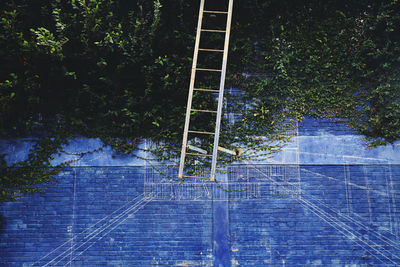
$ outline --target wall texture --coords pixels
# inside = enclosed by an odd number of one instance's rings
[[[0,207],[1,224],[0,237],[0,266],[400,266],[400,146],[396,144],[372,150],[365,149],[353,131],[334,121],[324,121],[308,119],[299,129],[297,138],[279,155],[260,163],[245,162],[231,167],[218,177],[224,187],[230,189],[247,189],[242,192],[227,193],[210,183],[194,180],[179,184],[170,180],[142,162],[122,158],[112,159],[107,150],[83,160],[76,166],[65,170],[57,178],[58,183],[43,194],[29,195],[15,203],[2,203]],[[0,144],[2,151],[11,151],[9,161],[24,157],[20,143],[7,140]],[[92,140],[84,145],[78,142],[69,147],[72,152],[99,146],[98,141]],[[163,170],[173,176],[178,170],[171,168]]]

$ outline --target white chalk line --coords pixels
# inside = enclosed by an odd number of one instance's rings
[[[47,257],[55,252],[64,246],[68,244],[76,239],[78,235],[81,235],[89,231],[97,225],[103,221],[110,217],[117,212],[129,205],[133,202],[140,197],[141,197],[145,194],[142,194],[137,196],[110,214],[104,217],[98,221],[93,225],[89,227],[82,232],[79,233],[75,235],[71,238],[66,241],[62,244],[45,255],[31,265],[29,266],[33,266],[38,263],[42,261]]]
[[[317,176],[318,176],[332,180],[346,184],[360,189],[373,191],[374,192],[379,195],[387,197],[387,194],[377,190],[371,189],[365,186],[358,185],[350,182],[348,183],[342,180],[329,176],[318,173],[302,168],[301,169],[301,170],[306,172],[311,173]]]
[[[383,235],[372,231],[371,232],[369,228],[359,221],[347,215],[341,214],[342,213],[336,211],[321,201],[312,196],[309,197],[316,199],[315,200],[320,202],[320,204],[331,210],[337,214],[339,216],[347,219],[362,227],[370,233],[375,235],[379,235],[382,239],[386,239],[387,241],[392,243],[391,245],[397,247],[395,248],[400,249],[400,245],[398,243]],[[327,178],[331,178],[340,181],[340,180],[324,175],[313,172],[303,169],[301,170],[307,171],[316,175],[323,176]],[[385,230],[381,230],[391,235],[393,235],[394,234],[389,231]],[[359,218],[363,218],[354,212],[353,215],[357,215]],[[383,196],[388,197],[385,193]],[[375,191],[376,193],[380,191]],[[372,223],[370,223],[374,225],[376,224]],[[369,190],[372,191],[374,190]]]
[[[369,227],[366,226],[362,223],[356,220],[349,216],[345,215],[342,214],[327,205],[320,200],[310,195],[307,196],[313,199],[323,206],[335,213],[339,216],[352,222],[363,228],[365,230],[370,234],[381,240],[384,243],[390,246],[392,246],[399,250],[400,250],[400,246],[396,242],[381,234],[370,230]],[[385,231],[386,232],[390,234],[392,234],[391,232]],[[353,231],[355,231],[354,228]],[[343,223],[345,222],[340,222]],[[351,226],[346,226],[349,227]]]
[[[370,245],[358,237],[356,236],[359,240],[372,249],[376,251],[384,257],[388,259],[393,262],[393,261],[381,252],[380,252]],[[361,236],[361,234],[353,229],[352,227],[347,225],[343,222],[339,222],[344,225],[343,228],[350,233],[355,236],[354,234],[349,231],[351,230],[346,229],[346,227],[350,228],[359,235]],[[279,184],[281,183],[277,182],[259,170],[254,166],[253,167],[265,176],[271,181],[275,184]],[[388,245],[392,246],[392,245],[387,243],[386,241],[379,237],[376,238],[380,239],[383,243],[385,243]],[[399,259],[398,257],[393,255],[392,253],[387,251],[388,250],[382,249],[387,252],[396,258]],[[325,204],[318,200],[316,200],[325,206],[327,206]],[[378,246],[377,244],[371,241],[372,242],[374,246]],[[297,199],[300,201],[306,201],[308,200]],[[294,190],[289,188],[288,190],[290,191],[290,190],[294,191]],[[336,212],[338,215],[343,217],[343,216]],[[297,184],[293,184],[294,186],[298,186]],[[336,222],[338,226],[340,224]],[[365,227],[367,230],[367,227],[363,226],[361,227]],[[328,208],[332,210],[329,206]],[[327,214],[329,213],[324,212]],[[321,210],[322,209],[318,208],[319,209]],[[338,219],[336,218],[335,218],[336,220]],[[375,255],[374,255],[375,257],[377,256]]]
[[[148,199],[142,202],[140,206],[138,205],[136,210],[132,212],[130,211],[128,212],[129,214],[130,215],[123,219],[119,222],[113,227],[99,238],[94,242],[92,243],[85,249],[76,255],[68,262],[64,265],[62,266],[66,266],[71,263],[78,257],[81,255],[91,247],[97,242],[107,235],[121,224],[125,222],[126,220],[130,218],[129,216],[136,213],[137,212],[146,205],[150,202],[151,202],[152,198],[148,198]],[[88,243],[90,240],[89,238],[89,240],[85,242],[80,246],[73,251],[70,252],[71,255],[84,245]],[[69,256],[70,255],[66,255],[66,256],[59,261],[59,262],[63,260],[65,258]],[[104,231],[109,227],[105,228],[100,232],[100,233]],[[92,236],[91,240],[93,238]]]
[[[338,216],[348,220],[355,224],[356,224],[368,232],[369,234],[374,235],[375,235],[375,237],[379,239],[383,242],[390,246],[392,246],[399,250],[400,250],[400,247],[398,243],[385,236],[379,233],[373,231],[372,232],[370,228],[359,221],[356,220],[349,216],[342,214],[339,212],[333,209],[321,201],[312,196],[309,196],[313,199],[323,206],[324,206],[328,209],[333,212]],[[387,232],[390,234],[392,233]]]
[[[348,235],[339,228],[338,229],[334,222],[330,222],[322,216],[321,217],[320,212],[315,211],[309,206],[304,203],[300,203],[303,207],[309,210],[322,220],[328,224],[346,237],[348,237]],[[365,246],[361,244],[357,241],[352,240],[352,242],[354,242],[361,247],[366,250],[368,250]],[[380,258],[376,257],[376,255],[373,256],[378,259],[380,262],[384,263]],[[351,233],[350,233],[351,235],[353,234]],[[302,199],[301,201],[303,201]]]
[[[371,241],[372,245],[369,244],[358,236],[360,234],[349,226],[348,227],[345,223],[338,221],[340,222],[334,221],[337,220],[337,219],[316,206],[307,200],[302,199],[298,201],[300,201],[304,202],[304,203],[308,209],[318,216],[318,217],[326,222],[339,231],[354,242],[355,242],[362,247],[367,250],[366,248],[356,241],[355,241],[347,235],[334,226],[335,225],[343,230],[349,234],[353,237],[353,236],[356,238],[363,244],[391,262],[392,263],[396,265],[398,264],[390,258],[383,253],[382,251],[384,251],[389,254],[393,257],[397,259],[400,259],[400,258],[396,256],[382,247]],[[375,256],[378,256],[376,255],[371,253],[374,257],[383,262],[382,260]],[[378,249],[373,246],[380,247],[381,247],[381,250]],[[354,234],[353,232],[357,233],[358,235]],[[311,210],[313,209],[317,210],[315,211]],[[329,223],[328,219],[331,220]]]
[[[63,260],[77,250],[87,243],[99,234],[110,227],[117,221],[124,216],[142,204],[142,203],[146,200],[142,199],[136,203],[123,212],[119,214],[106,224],[105,225],[98,228],[90,234],[83,239],[90,238],[81,243],[79,243],[73,246],[71,252],[69,248],[63,252],[46,264],[42,266],[44,267],[47,266],[57,259],[65,254],[67,254],[55,263],[56,264]]]

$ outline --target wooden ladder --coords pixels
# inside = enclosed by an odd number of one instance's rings
[[[229,0],[228,11],[220,11],[204,10],[204,6],[205,0],[201,0],[196,37],[191,75],[187,105],[186,115],[182,146],[178,178],[192,178],[209,179],[211,182],[215,180],[216,167],[217,163],[218,150],[222,150],[218,146],[222,112],[225,81],[229,43],[233,5],[233,0]],[[212,157],[210,177],[185,176],[184,173],[185,161],[186,155],[205,157]],[[189,129],[191,113],[192,111],[208,113],[215,113],[216,117],[215,132],[192,130]],[[217,110],[212,110],[196,109],[192,108],[193,95],[194,91],[201,91],[214,93],[218,93],[218,101]],[[221,72],[219,90],[209,89],[195,88],[196,73],[197,71],[210,72]],[[204,51],[212,53],[222,53],[223,56],[221,69],[198,68],[197,63],[199,51]],[[211,32],[225,34],[224,49],[200,48],[200,37],[202,32]],[[212,154],[199,148],[188,145],[188,134],[214,135],[213,149]],[[224,30],[208,29],[202,29],[203,16],[205,12],[213,15],[220,14],[224,14],[227,16],[226,29]],[[194,150],[200,153],[188,153],[187,149]]]

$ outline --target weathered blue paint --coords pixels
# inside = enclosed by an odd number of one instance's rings
[[[358,135],[355,130],[346,126],[345,120],[336,118],[322,119],[309,117],[307,117],[300,123],[299,134],[301,136],[333,136],[354,135]]]
[[[400,141],[390,144],[372,149],[368,149],[363,143],[361,136],[355,134],[353,130],[347,127],[342,123],[336,119],[325,120],[308,118],[299,124],[299,129],[293,133],[299,136],[292,138],[292,142],[288,143],[280,153],[276,153],[273,157],[257,163],[296,164],[348,164],[349,162],[353,164],[400,164]],[[75,166],[144,166],[146,162],[138,158],[121,155],[117,155],[113,153],[110,147],[106,147],[99,152],[86,155],[82,159],[75,163]],[[27,152],[31,146],[29,142],[21,142],[21,140],[9,140],[0,140],[0,151],[7,154],[6,159],[9,163],[15,162],[23,160],[27,157]],[[69,152],[82,152],[94,150],[102,146],[100,139],[79,139],[77,140],[72,140],[69,146],[64,149]],[[54,160],[54,164],[67,160],[73,159],[73,156],[64,155]],[[140,150],[139,157],[150,157]],[[141,148],[144,148],[150,144],[146,143],[141,144]]]
[[[229,220],[229,197],[227,192],[221,192],[221,188],[214,187],[213,195],[219,194],[218,200],[213,199],[212,206],[213,204],[213,244],[214,266],[219,267],[223,267],[230,266],[230,243]],[[220,183],[224,183],[228,182],[227,175],[223,173],[221,174],[217,174],[216,178]],[[220,192],[216,192],[217,189]]]
[[[300,136],[280,155],[275,158],[275,164],[255,165],[246,164],[228,167],[228,173],[220,176],[221,182],[229,182],[231,189],[247,188],[245,192],[224,194],[212,184],[188,181],[181,186],[149,171],[149,167],[135,166],[143,163],[123,157],[113,159],[109,150],[87,158],[77,166],[64,170],[57,178],[58,183],[43,194],[27,195],[20,202],[0,204],[0,266],[210,266],[400,266],[400,146],[396,144],[369,151],[358,141],[360,137],[341,127],[324,126],[322,121],[311,121],[308,127],[305,122],[299,130]],[[8,160],[23,160],[28,145],[8,140],[2,142],[1,151],[12,152]],[[101,143],[97,140],[89,140],[83,147],[80,140],[71,144],[68,151],[83,151],[98,147]],[[319,130],[318,123],[323,124]]]
[[[230,246],[229,223],[229,210],[227,201],[214,201],[213,204],[213,242],[214,266],[223,267],[230,266]]]
[[[0,256],[4,266],[54,266],[62,266],[66,264],[73,266],[155,266],[160,265],[177,266],[303,266],[397,266],[400,262],[399,216],[400,198],[400,165],[300,165],[301,186],[299,195],[296,187],[290,187],[281,181],[277,187],[274,183],[282,172],[272,176],[279,166],[259,167],[268,178],[253,173],[250,180],[257,184],[264,182],[260,196],[251,192],[241,199],[234,195],[229,195],[229,201],[196,199],[196,193],[186,188],[183,193],[192,197],[185,200],[171,200],[171,194],[162,195],[156,200],[143,198],[144,167],[80,167],[67,169],[59,177],[59,184],[49,189],[48,193],[27,196],[19,203],[5,203],[1,204],[2,226],[0,236]],[[251,166],[242,166],[235,169],[237,175],[254,171]]]

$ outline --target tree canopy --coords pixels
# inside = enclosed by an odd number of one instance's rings
[[[79,137],[99,138],[107,145],[111,145],[117,152],[134,156],[141,139],[149,139],[160,145],[151,151],[161,159],[175,157],[180,150],[197,19],[199,1],[62,0],[47,1],[7,0],[0,8],[0,88],[0,133],[2,138],[32,136],[38,137],[26,161],[7,165],[5,155],[1,156],[1,200],[16,200],[21,193],[40,191],[52,182],[52,176],[69,163],[51,167],[51,160],[71,139]],[[400,5],[397,0],[375,1],[345,1],[235,0],[228,64],[227,87],[240,88],[240,94],[227,94],[228,103],[224,112],[240,114],[234,122],[225,117],[220,142],[227,147],[233,143],[270,154],[278,149],[272,141],[286,138],[280,134],[288,127],[287,122],[300,120],[307,115],[322,117],[337,117],[346,119],[349,125],[365,136],[372,146],[400,140]],[[212,120],[206,115],[195,114],[196,127],[203,129],[214,126]],[[203,94],[197,96],[198,105],[215,106],[215,96]],[[226,10],[227,1],[206,1],[206,9]],[[219,46],[223,36],[208,36],[206,46]],[[205,23],[215,23],[222,20],[219,16],[205,16]],[[271,143],[260,143],[251,136],[266,136]],[[218,64],[218,60],[210,56],[205,59],[205,64]],[[208,87],[216,78],[204,78],[202,83]]]

